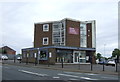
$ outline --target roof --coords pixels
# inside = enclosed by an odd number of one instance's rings
[[[82,21],[76,19],[68,18],[64,18],[64,19],[56,21],[48,21],[35,23],[33,24],[43,24],[47,23],[60,22],[65,20],[69,20],[79,22],[88,23],[94,21],[96,20],[94,20]]]
[[[5,47],[2,47],[2,49],[5,49],[15,51],[15,50],[7,46],[3,46]]]
[[[93,51],[97,50],[94,48],[86,48],[78,47],[74,47],[62,46],[48,46],[46,47],[34,48],[29,48],[23,49],[21,50],[25,51],[29,50],[27,51],[31,50],[42,49],[54,48],[63,49],[67,49],[80,50],[85,50],[90,51],[88,50]]]

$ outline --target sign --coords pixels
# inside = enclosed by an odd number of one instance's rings
[[[86,60],[88,61],[89,60],[89,56],[86,56]]]
[[[27,57],[29,57],[29,54],[27,52]]]
[[[37,54],[35,52],[34,55],[35,59],[37,56]]]
[[[69,34],[73,34],[77,35],[81,32],[79,32],[79,28],[75,28],[69,27]]]
[[[49,58],[53,57],[52,56],[52,53],[50,51],[49,53]]]

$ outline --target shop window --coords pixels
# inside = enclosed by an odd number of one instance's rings
[[[47,55],[46,51],[41,51],[40,54],[40,60],[47,60]]]

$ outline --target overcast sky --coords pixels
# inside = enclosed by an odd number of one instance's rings
[[[101,53],[103,56],[110,57],[114,48],[118,48],[118,0],[98,0],[100,1],[94,0],[50,0],[43,0],[35,1],[37,0],[31,1],[33,0],[28,1],[24,0],[26,1],[21,0],[18,2],[14,2],[17,0],[10,0],[9,2],[5,0],[0,2],[0,26],[1,24],[0,29],[1,43],[2,43],[0,46],[6,46],[6,45],[16,50],[18,52],[16,53],[21,53],[21,49],[24,48],[26,48],[33,47],[34,29],[34,23],[38,22],[53,21],[60,20],[65,18],[69,18],[76,19],[82,21],[92,20],[96,20],[96,46],[97,52]],[[104,46],[105,48],[105,55],[104,52]],[[105,47],[104,45],[105,43]]]

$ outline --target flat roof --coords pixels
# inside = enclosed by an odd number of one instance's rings
[[[47,46],[45,47],[34,48],[30,48],[22,49],[24,51],[35,50],[39,50],[52,48],[64,49],[75,50],[82,50],[91,51],[95,51],[97,49],[93,48],[89,48],[79,47],[73,47],[61,46]]]
[[[43,24],[47,23],[60,22],[66,20],[76,21],[79,22],[88,23],[94,21],[96,20],[94,20],[82,21],[76,19],[68,18],[64,18],[64,19],[56,21],[48,21],[35,23],[33,24]]]

